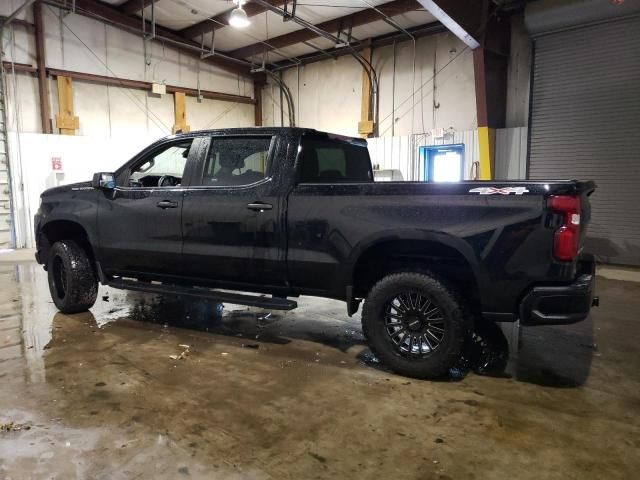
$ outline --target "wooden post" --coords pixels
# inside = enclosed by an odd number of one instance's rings
[[[40,113],[42,134],[52,134],[51,122],[51,115],[49,99],[49,92],[48,81],[46,73],[45,57],[44,36],[42,13],[42,6],[40,2],[36,1],[33,6],[34,23],[35,27],[36,59],[38,74],[38,87],[40,103]]]
[[[175,123],[172,129],[172,133],[185,132],[190,132],[190,126],[186,122],[186,113],[185,96],[185,92],[176,91],[174,94],[174,105]]]
[[[73,103],[72,79],[70,77],[62,76],[57,76],[58,96],[58,115],[56,115],[56,125],[62,135],[75,135],[75,130],[79,129],[79,118],[74,116]]]
[[[367,138],[374,132],[374,123],[372,119],[371,104],[370,98],[371,96],[371,85],[366,71],[363,67],[362,74],[362,86],[361,109],[361,119],[358,125],[358,132],[362,138]],[[370,46],[362,50],[361,54],[369,63],[371,62],[372,52]]]

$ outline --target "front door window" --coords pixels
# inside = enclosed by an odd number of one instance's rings
[[[152,187],[173,187],[181,185],[184,172],[193,139],[186,139],[179,142],[168,145],[153,153],[138,164],[132,168],[129,178],[129,182],[128,186],[133,188]]]

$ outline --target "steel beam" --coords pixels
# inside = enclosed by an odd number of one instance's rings
[[[113,86],[151,91],[153,83],[149,82],[119,78],[57,69],[48,68],[47,73],[52,76],[67,76],[76,80]],[[196,97],[201,94],[204,98],[238,103],[253,104],[256,101],[249,97],[217,92],[170,85],[166,85],[166,93],[184,92],[188,96]]]
[[[16,18],[14,18],[10,21],[11,25],[24,27],[31,30],[35,29],[35,25],[25,20]],[[10,17],[4,16],[0,16],[0,24],[4,24],[8,19]]]
[[[474,71],[476,94],[476,104],[478,127],[487,126],[493,128],[504,128],[506,121],[506,98],[508,63],[508,57],[496,54],[484,48],[480,47],[473,51]]]
[[[38,69],[30,64],[20,63],[13,63],[9,61],[3,61],[2,64],[4,70],[9,72],[13,70],[20,73],[28,73],[34,75],[38,75]]]
[[[49,76],[56,77],[61,76],[68,77],[74,80],[109,86],[150,91],[153,83],[144,81],[108,76],[51,68],[47,68],[45,73]],[[215,100],[247,104],[255,104],[257,101],[250,97],[205,90],[199,90],[191,88],[170,85],[166,85],[166,93],[184,92],[186,96],[198,97],[199,94],[204,98]],[[12,67],[17,72],[32,74],[37,76],[39,73],[39,69],[28,64],[20,63],[13,63],[4,61],[3,66],[6,71],[11,71]]]
[[[380,20],[384,20],[385,16],[392,16],[401,14],[416,10],[421,9],[421,5],[415,0],[395,0],[390,2],[360,11],[315,25],[317,29],[331,33],[338,32],[341,28],[362,26]],[[269,46],[267,46],[262,43],[256,43],[228,52],[229,55],[238,58],[245,58],[268,51],[282,48],[311,40],[320,36],[316,31],[304,28],[287,34],[272,38],[268,40]]]

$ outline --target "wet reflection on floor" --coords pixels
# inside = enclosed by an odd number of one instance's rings
[[[370,367],[386,370],[368,350],[361,331],[359,313],[350,319],[344,312],[344,303],[305,296],[295,311],[270,311],[215,302],[211,300],[123,291],[101,286],[97,301],[90,314],[97,327],[103,328],[113,323],[126,320],[197,331],[245,340],[246,345],[252,340],[275,344],[286,344],[294,340],[302,340],[322,344],[344,352],[356,347],[356,358]],[[579,325],[568,327],[525,327],[520,330],[517,352],[512,350],[506,375],[521,381],[556,387],[574,387],[583,384],[588,376],[592,358],[594,341],[593,322],[591,318]],[[3,316],[13,319],[14,338],[9,341],[17,352],[5,355],[23,356],[32,364],[36,365],[51,337],[52,321],[57,311],[49,297],[46,276],[36,264],[23,264],[3,268],[3,283],[8,284],[5,290],[6,301],[20,307],[20,312]],[[466,356],[451,374],[452,379],[460,380],[481,363],[477,351],[468,351]],[[492,341],[500,347],[494,349],[494,356],[509,355],[504,338]],[[482,372],[504,377],[502,369]],[[497,337],[503,335],[492,330],[481,334]],[[32,376],[42,375],[37,367],[32,367]],[[20,345],[22,335],[24,342],[24,350]]]
[[[493,478],[564,478],[630,478],[638,467],[640,382],[636,345],[640,330],[637,320],[640,303],[637,284],[609,281],[598,283],[603,306],[589,321],[566,327],[522,328],[519,350],[511,356],[505,375],[484,378],[471,373],[458,382],[422,382],[390,374],[370,356],[362,335],[359,316],[347,318],[344,303],[304,297],[295,311],[280,312],[102,288],[92,312],[75,315],[59,314],[50,300],[45,273],[36,264],[0,265],[0,427],[0,478],[306,478],[317,477],[470,478],[488,470]],[[601,456],[601,438],[608,438],[607,456]]]
[[[168,326],[197,330],[214,334],[257,340],[261,342],[285,344],[294,339],[313,341],[330,346],[344,352],[352,347],[365,344],[359,325],[359,316],[350,319],[346,316],[342,302],[329,302],[313,298],[305,299],[304,304],[294,311],[268,311],[261,309],[220,303],[203,299],[184,298],[170,295],[152,295],[136,292],[127,292],[127,316],[132,320]]]

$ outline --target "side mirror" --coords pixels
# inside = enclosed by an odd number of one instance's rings
[[[114,174],[106,172],[99,172],[94,174],[92,181],[92,187],[98,189],[108,189],[110,190],[115,188],[115,181]]]

